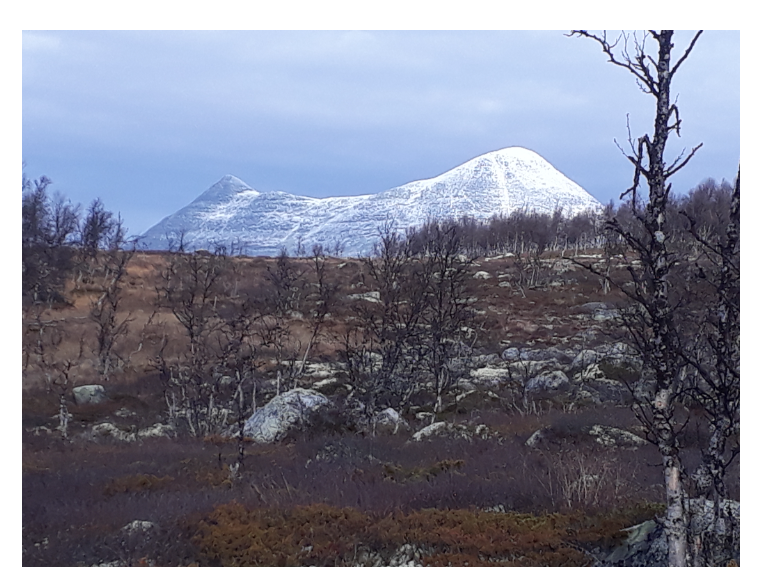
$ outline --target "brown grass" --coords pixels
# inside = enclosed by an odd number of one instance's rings
[[[627,429],[636,424],[627,408],[568,408],[552,404],[530,412],[513,405],[515,392],[499,388],[500,400],[470,399],[445,411],[439,418],[474,427],[482,422],[497,434],[489,440],[438,440],[408,444],[408,435],[369,437],[345,427],[341,414],[311,433],[295,435],[275,446],[247,445],[244,469],[234,476],[228,467],[237,461],[236,445],[219,438],[149,439],[131,444],[86,436],[93,424],[108,421],[131,431],[165,421],[167,409],[160,379],[153,366],[163,335],[169,339],[168,356],[182,351],[182,329],[170,311],[153,307],[160,273],[168,258],[161,254],[139,253],[131,261],[120,317],[131,316],[130,331],[117,348],[128,363],[104,384],[110,400],[102,405],[77,407],[69,397],[70,441],[62,441],[57,431],[58,395],[45,389],[42,369],[32,363],[24,374],[22,400],[23,543],[25,567],[90,565],[119,558],[136,565],[151,559],[157,567],[247,565],[345,565],[365,547],[388,554],[408,541],[427,550],[426,565],[477,565],[487,559],[517,558],[516,565],[579,565],[585,562],[584,549],[618,540],[620,529],[657,514],[661,480],[657,455],[651,446],[632,452],[612,452],[572,433],[586,423],[599,423]],[[472,268],[493,274],[490,280],[470,280],[469,295],[475,299],[478,352],[500,354],[507,345],[557,345],[586,329],[590,322],[573,308],[589,301],[614,301],[616,296],[600,294],[599,281],[583,271],[566,272],[562,286],[527,290],[524,296],[513,287],[499,287],[498,273],[513,271],[512,261],[500,258]],[[75,357],[81,336],[86,355],[74,374],[73,384],[100,383],[92,363],[95,331],[86,316],[97,291],[87,288],[76,290],[69,286],[70,307],[43,311],[38,318],[56,326],[64,338],[53,354],[59,360]],[[333,259],[329,278],[340,285],[340,300],[310,361],[337,361],[340,347],[338,340],[355,323],[349,293],[363,293],[360,261]],[[236,258],[244,281],[256,286],[274,259]],[[549,426],[561,433],[559,442],[542,451],[523,445],[535,430]],[[606,474],[598,492],[571,492],[577,474]],[[134,520],[154,521],[159,527],[150,533],[127,536],[121,528]],[[293,336],[306,343],[309,320],[292,320]],[[268,369],[273,352],[261,350],[262,362]],[[31,310],[23,321],[25,329],[33,326],[35,315]],[[260,392],[259,404],[265,401],[269,392]],[[509,513],[483,512],[501,507]],[[574,466],[585,462],[593,465],[592,469]],[[690,434],[689,443],[700,442]]]

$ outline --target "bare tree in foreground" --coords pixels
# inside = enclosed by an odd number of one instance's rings
[[[679,427],[675,413],[690,391],[690,357],[679,340],[678,316],[670,299],[670,277],[676,261],[670,249],[666,226],[670,189],[668,179],[684,167],[702,145],[695,146],[687,155],[682,154],[669,164],[665,160],[666,143],[671,132],[680,136],[681,121],[678,108],[671,100],[671,83],[683,62],[687,59],[702,32],[697,32],[678,59],[673,61],[673,30],[652,31],[630,37],[624,33],[611,43],[605,33],[594,34],[579,29],[570,34],[596,40],[611,63],[626,70],[635,77],[642,91],[653,97],[655,102],[654,134],[629,139],[630,152],[624,154],[634,167],[633,185],[620,196],[630,203],[633,219],[630,228],[615,218],[607,220],[606,228],[621,238],[640,261],[640,267],[630,270],[632,281],[619,287],[634,302],[636,316],[629,330],[641,348],[646,368],[653,378],[653,387],[647,399],[637,401],[637,413],[647,429],[649,438],[658,446],[662,459],[667,508],[664,527],[668,540],[668,565],[675,567],[687,566],[692,551],[688,547],[689,529],[688,496],[683,482],[684,472],[679,449]],[[730,327],[732,290],[737,286],[730,275],[722,274],[718,297],[724,314],[719,317],[719,331],[714,348],[714,369],[721,365],[724,376],[736,376],[738,401],[738,360],[735,372],[717,361],[730,351],[733,341],[739,342],[738,323],[736,333]],[[732,229],[725,245],[719,248],[722,254],[732,254],[738,245],[738,230]],[[707,395],[718,398],[714,378],[707,381]],[[643,181],[648,187],[648,200],[642,202],[638,188]],[[699,363],[696,375],[704,379],[709,366]],[[715,414],[722,411],[717,401],[706,405]],[[720,443],[712,441],[708,452],[720,453]],[[727,417],[719,427],[723,436],[729,421]],[[656,53],[649,49],[647,42],[655,45]]]

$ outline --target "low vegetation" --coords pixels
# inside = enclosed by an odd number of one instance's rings
[[[619,314],[626,301],[587,262],[606,259],[603,248],[564,250],[549,243],[538,255],[535,281],[524,278],[525,254],[502,251],[490,258],[473,255],[454,224],[426,226],[428,248],[422,249],[423,231],[404,238],[383,228],[378,256],[368,259],[330,258],[317,248],[310,257],[246,258],[216,253],[148,253],[124,245],[85,251],[75,237],[58,245],[68,251],[36,252],[31,261],[62,256],[68,261],[25,289],[23,320],[23,544],[25,565],[153,565],[157,567],[237,565],[373,565],[377,561],[415,561],[423,565],[476,565],[490,561],[520,565],[586,565],[625,540],[623,529],[664,513],[661,458],[650,444],[628,448],[600,443],[590,432],[595,425],[646,435],[627,398],[605,402],[568,395],[535,395],[524,386],[539,373],[533,355],[555,348],[584,359],[590,350],[628,340]],[[333,408],[274,444],[256,444],[244,434],[244,422],[270,399],[294,387],[319,388],[333,401]],[[704,409],[690,399],[677,409],[688,422],[678,443],[689,471],[701,464],[710,439]],[[602,379],[633,387],[642,374],[625,361],[604,360],[599,369]],[[103,385],[106,396],[100,403],[74,403],[76,386]],[[734,451],[725,476],[727,496],[738,500],[738,456]],[[452,434],[415,441],[412,434],[437,421],[450,424]],[[375,421],[380,410],[395,408],[405,422],[401,429],[385,429]],[[610,282],[629,281],[630,255],[615,257]],[[562,365],[572,381],[589,365]],[[698,313],[705,307],[704,295],[687,312]],[[717,196],[726,186],[707,187],[707,194]],[[692,257],[700,269],[709,267],[700,256]],[[535,432],[543,432],[541,443],[529,443]]]

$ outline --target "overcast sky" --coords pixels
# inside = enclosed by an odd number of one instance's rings
[[[652,130],[653,98],[640,92],[632,76],[609,63],[595,41],[566,37],[564,32],[35,32],[22,33],[22,155],[28,177],[49,176],[55,189],[84,205],[99,196],[110,210],[121,213],[132,234],[138,234],[185,205],[226,174],[236,175],[258,191],[277,190],[318,197],[372,193],[437,175],[483,153],[505,147],[522,146],[534,150],[601,201],[616,200],[632,179],[631,167],[614,142],[626,145],[628,113],[634,138]],[[681,138],[673,140],[671,152],[705,143],[689,166],[672,180],[675,189],[684,193],[708,177],[733,180],[740,158],[740,32],[705,32],[673,83],[683,122]],[[677,55],[693,34],[679,33],[676,39]]]

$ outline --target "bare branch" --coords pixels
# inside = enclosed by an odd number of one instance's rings
[[[672,78],[681,65],[687,58],[691,52],[695,45],[697,41],[703,32],[703,30],[699,30],[694,37],[687,48],[684,53],[675,64],[670,72],[670,77]]]
[[[601,45],[603,52],[607,54],[610,63],[627,70],[636,77],[636,78],[644,88],[648,89],[648,92],[656,96],[657,95],[656,84],[651,74],[648,69],[641,60],[642,51],[636,57],[637,64],[633,62],[625,50],[623,50],[622,56],[624,60],[618,59],[614,54],[613,49],[619,42],[619,40],[613,44],[609,44],[606,38],[606,31],[600,37],[583,30],[573,30],[568,36],[577,36],[589,38],[597,42]],[[627,39],[623,33],[622,37],[625,43]]]
[[[683,168],[692,158],[695,154],[703,145],[702,142],[692,149],[691,153],[678,165],[674,167],[669,168],[665,173],[665,177],[669,178]]]

